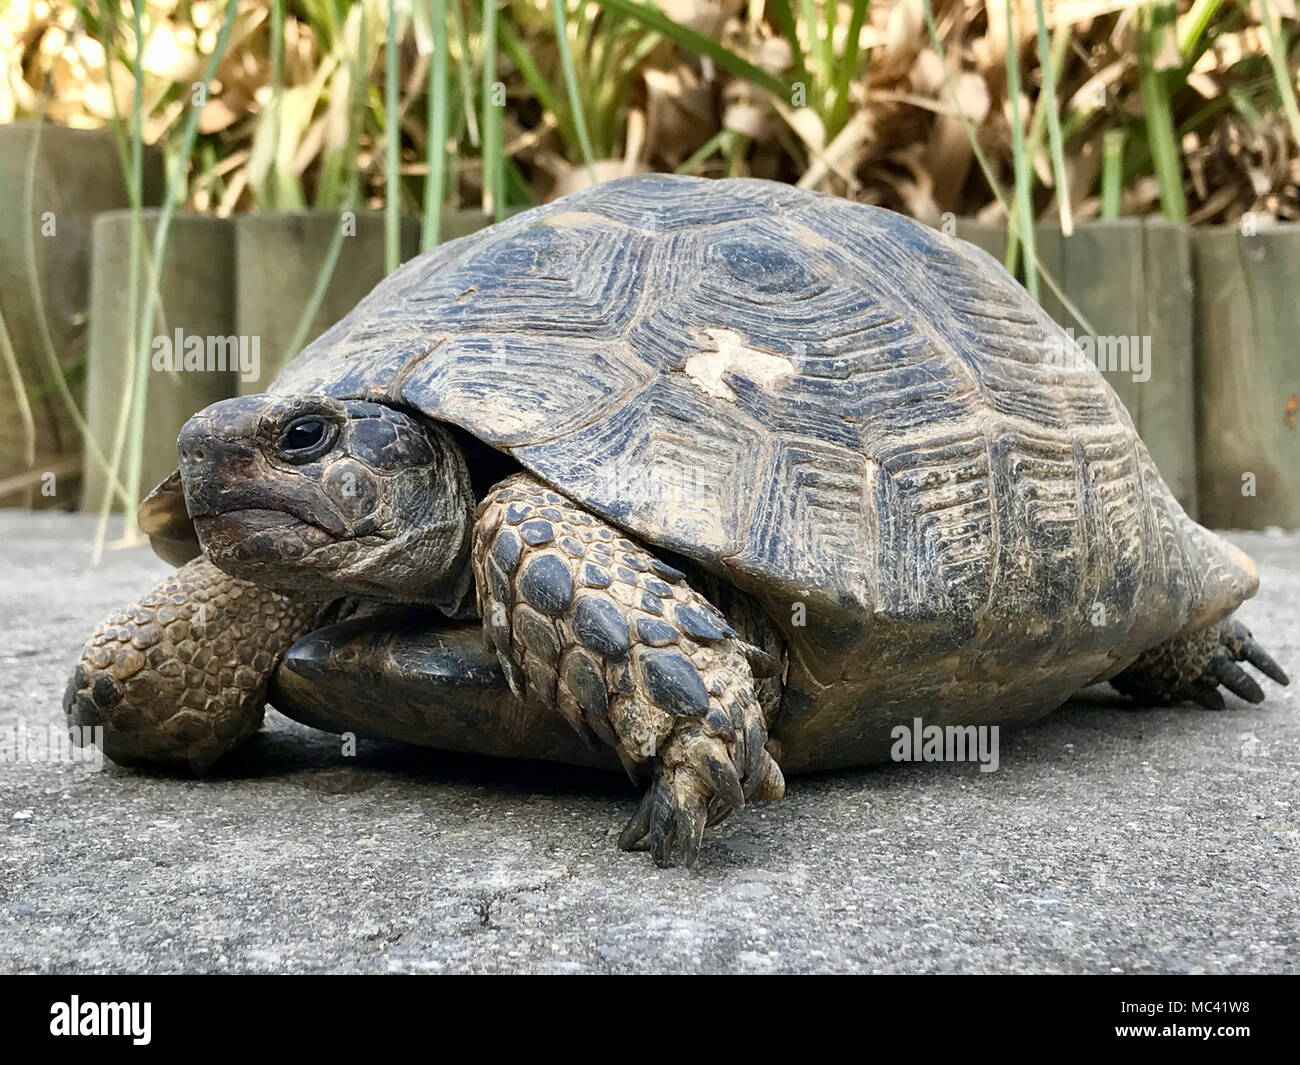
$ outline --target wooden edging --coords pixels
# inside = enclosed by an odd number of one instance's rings
[[[1213,527],[1261,529],[1270,526],[1300,529],[1300,225],[1262,227],[1211,227],[1192,231],[1197,296],[1195,342],[1197,384],[1198,450],[1202,520]]]
[[[0,125],[0,289],[0,308],[32,413],[36,465],[27,467],[28,439],[11,376],[0,368],[0,464],[5,475],[0,483],[0,505],[72,505],[82,443],[66,404],[52,384],[46,344],[50,345],[76,402],[82,402],[81,365],[86,356],[92,221],[97,214],[130,204],[113,134],[106,130],[78,130],[34,120]],[[143,201],[146,206],[160,204],[164,187],[163,156],[156,148],[146,147],[143,158]]]
[[[149,340],[145,431],[142,454],[141,488],[144,493],[176,467],[175,439],[180,428],[194,411],[235,393],[239,348],[234,309],[234,242],[231,221],[201,214],[179,213],[173,216],[166,254],[157,280],[159,297]],[[129,305],[129,239],[134,216],[131,211],[112,211],[95,218],[91,279],[91,322],[86,383],[86,416],[91,435],[105,456],[113,456],[125,396],[129,395],[133,357],[130,340],[133,326]],[[97,512],[107,485],[107,476],[96,464],[86,461],[81,508]],[[158,211],[144,212],[145,251],[138,281],[142,300],[149,291],[147,251],[152,242]]]

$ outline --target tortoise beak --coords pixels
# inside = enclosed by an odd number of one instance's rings
[[[187,509],[206,548],[206,533],[218,525],[233,532],[243,512],[255,512],[257,527],[273,525],[278,514],[284,523],[303,522],[335,537],[347,535],[349,527],[305,469],[290,476],[270,463],[261,445],[263,418],[260,410],[249,409],[248,400],[261,397],[245,397],[214,404],[187,420],[177,440],[180,475]]]
[[[220,422],[214,423],[200,413],[187,421],[178,437],[179,470],[183,486],[187,511],[193,519],[212,517],[236,509],[248,509],[249,503],[243,498],[250,483],[247,478],[257,451],[240,443],[236,433],[223,430]]]

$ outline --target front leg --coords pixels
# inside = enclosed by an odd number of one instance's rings
[[[324,604],[315,600],[290,598],[224,573],[201,556],[173,572],[133,604],[107,615],[88,640],[64,694],[64,707],[70,726],[103,727],[103,752],[116,763],[187,766],[199,773],[208,771],[218,758],[250,737],[262,724],[268,679],[291,644],[311,626]]]
[[[785,792],[781,771],[765,748],[768,728],[754,689],[754,675],[770,675],[777,668],[772,658],[741,640],[719,612],[687,583],[684,575],[528,475],[519,474],[499,483],[479,506],[472,559],[486,635],[516,695],[555,708],[581,736],[612,745],[633,780],[642,764],[653,764],[653,778],[639,808],[618,841],[623,849],[650,849],[657,864],[671,865],[677,849],[688,866],[696,862],[704,829],[743,805],[747,798],[777,799]]]

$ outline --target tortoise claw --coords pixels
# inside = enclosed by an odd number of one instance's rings
[[[690,796],[678,805],[675,827],[675,837],[680,846],[682,863],[688,868],[693,868],[697,863],[707,820],[707,812],[703,801],[696,796]]]
[[[698,860],[705,828],[721,821],[745,804],[744,786],[736,766],[727,755],[727,748],[717,740],[700,735],[686,735],[674,739],[676,750],[673,756],[660,763],[636,811],[619,837],[618,844],[622,850],[649,850],[657,866],[665,867],[677,864],[693,867]],[[757,783],[760,787],[771,783],[772,773],[768,757],[762,761]],[[764,793],[771,794],[773,790],[769,785]]]
[[[785,792],[785,783],[783,775],[776,761],[765,750],[759,785],[755,791],[755,797],[764,800],[772,801],[782,798]]]
[[[676,805],[671,789],[666,780],[656,781],[656,792],[651,812],[651,822],[648,843],[655,864],[662,868],[670,865],[677,830]]]
[[[1240,697],[1252,703],[1262,703],[1265,698],[1265,693],[1255,681],[1225,655],[1217,655],[1211,660],[1208,671],[1221,685]]]
[[[752,793],[761,778],[765,760],[765,751],[766,735],[761,723],[752,719],[747,725],[745,732],[744,761],[743,773],[746,797]]]
[[[1224,625],[1221,631],[1221,643],[1234,661],[1247,661],[1267,677],[1281,685],[1289,685],[1289,678],[1286,673],[1270,655],[1254,640],[1250,631],[1240,621],[1232,620]]]
[[[618,847],[625,851],[648,850],[648,844],[644,842],[650,830],[656,791],[657,780],[648,787],[643,795],[636,811],[618,838]]]
[[[1252,639],[1248,637],[1241,643],[1241,659],[1248,662],[1266,676],[1275,682],[1284,686],[1289,684],[1289,677],[1279,664]]]
[[[782,672],[782,664],[778,659],[761,648],[748,643],[741,643],[740,648],[750,665],[753,677],[759,679],[777,676]]]
[[[674,859],[680,853],[680,862],[689,868],[697,863],[708,816],[704,799],[692,791],[678,796],[663,773],[658,773],[647,790],[636,812],[619,838],[619,847],[624,850],[649,850],[657,867],[668,867],[675,864]]]
[[[1226,707],[1220,687],[1253,704],[1264,703],[1266,694],[1259,682],[1236,663],[1248,662],[1271,680],[1284,685],[1290,682],[1287,675],[1253,638],[1249,630],[1238,621],[1231,619],[1199,632],[1178,637],[1147,652],[1111,681],[1113,687],[1136,698],[1164,703],[1181,700],[1192,701],[1207,709],[1220,710]]]
[[[1191,700],[1206,709],[1215,710],[1223,710],[1227,706],[1221,693],[1213,683],[1201,681],[1189,685],[1177,693],[1175,697]]]
[[[745,801],[740,778],[735,768],[729,760],[711,755],[706,755],[703,760],[703,765],[720,807],[728,810],[742,807]]]

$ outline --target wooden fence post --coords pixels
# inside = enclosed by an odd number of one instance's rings
[[[0,305],[21,377],[20,385],[0,371],[0,479],[13,487],[0,497],[0,505],[71,504],[80,470],[81,440],[73,420],[54,385],[45,347],[47,340],[75,399],[81,403],[89,302],[92,218],[99,212],[127,207],[130,201],[113,134],[107,130],[78,130],[35,121],[19,121],[0,128]],[[162,153],[147,145],[143,157],[143,202],[145,206],[160,204],[164,182]],[[19,412],[17,388],[21,387],[30,404],[36,465],[29,468],[27,431]],[[43,472],[56,472],[53,497],[44,495]]]
[[[243,336],[259,338],[262,355],[262,368],[258,378],[239,381],[240,395],[264,392],[282,365],[298,353],[287,351],[302,314],[309,302],[337,232],[345,226],[340,252],[317,312],[303,338],[305,346],[343,317],[385,277],[384,216],[379,212],[356,212],[349,217],[338,211],[252,213],[236,218],[237,304],[238,332]],[[404,262],[418,253],[419,225],[413,218],[402,219],[401,258]]]
[[[183,212],[173,217],[167,249],[158,279],[160,306],[156,307],[150,340],[141,482],[142,495],[176,467],[176,437],[183,423],[198,409],[235,394],[236,372],[213,368],[224,352],[227,364],[239,345],[234,310],[234,239],[230,220]],[[128,308],[130,211],[112,211],[95,218],[91,278],[91,315],[86,388],[86,413],[91,435],[103,453],[111,458],[123,406],[129,393],[134,353],[128,348],[132,327]],[[87,460],[82,507],[97,511],[109,482],[98,466]],[[148,297],[148,255],[159,212],[144,212],[145,251],[140,280],[141,299]],[[203,347],[201,370],[195,362],[186,370],[187,345],[196,338]],[[171,369],[173,352],[181,369]],[[117,474],[124,479],[125,460]]]
[[[1196,351],[1201,504],[1203,521],[1215,527],[1260,529],[1270,525],[1300,528],[1300,225],[1263,226],[1252,234],[1235,225],[1194,230],[1193,242],[1197,296]]]

